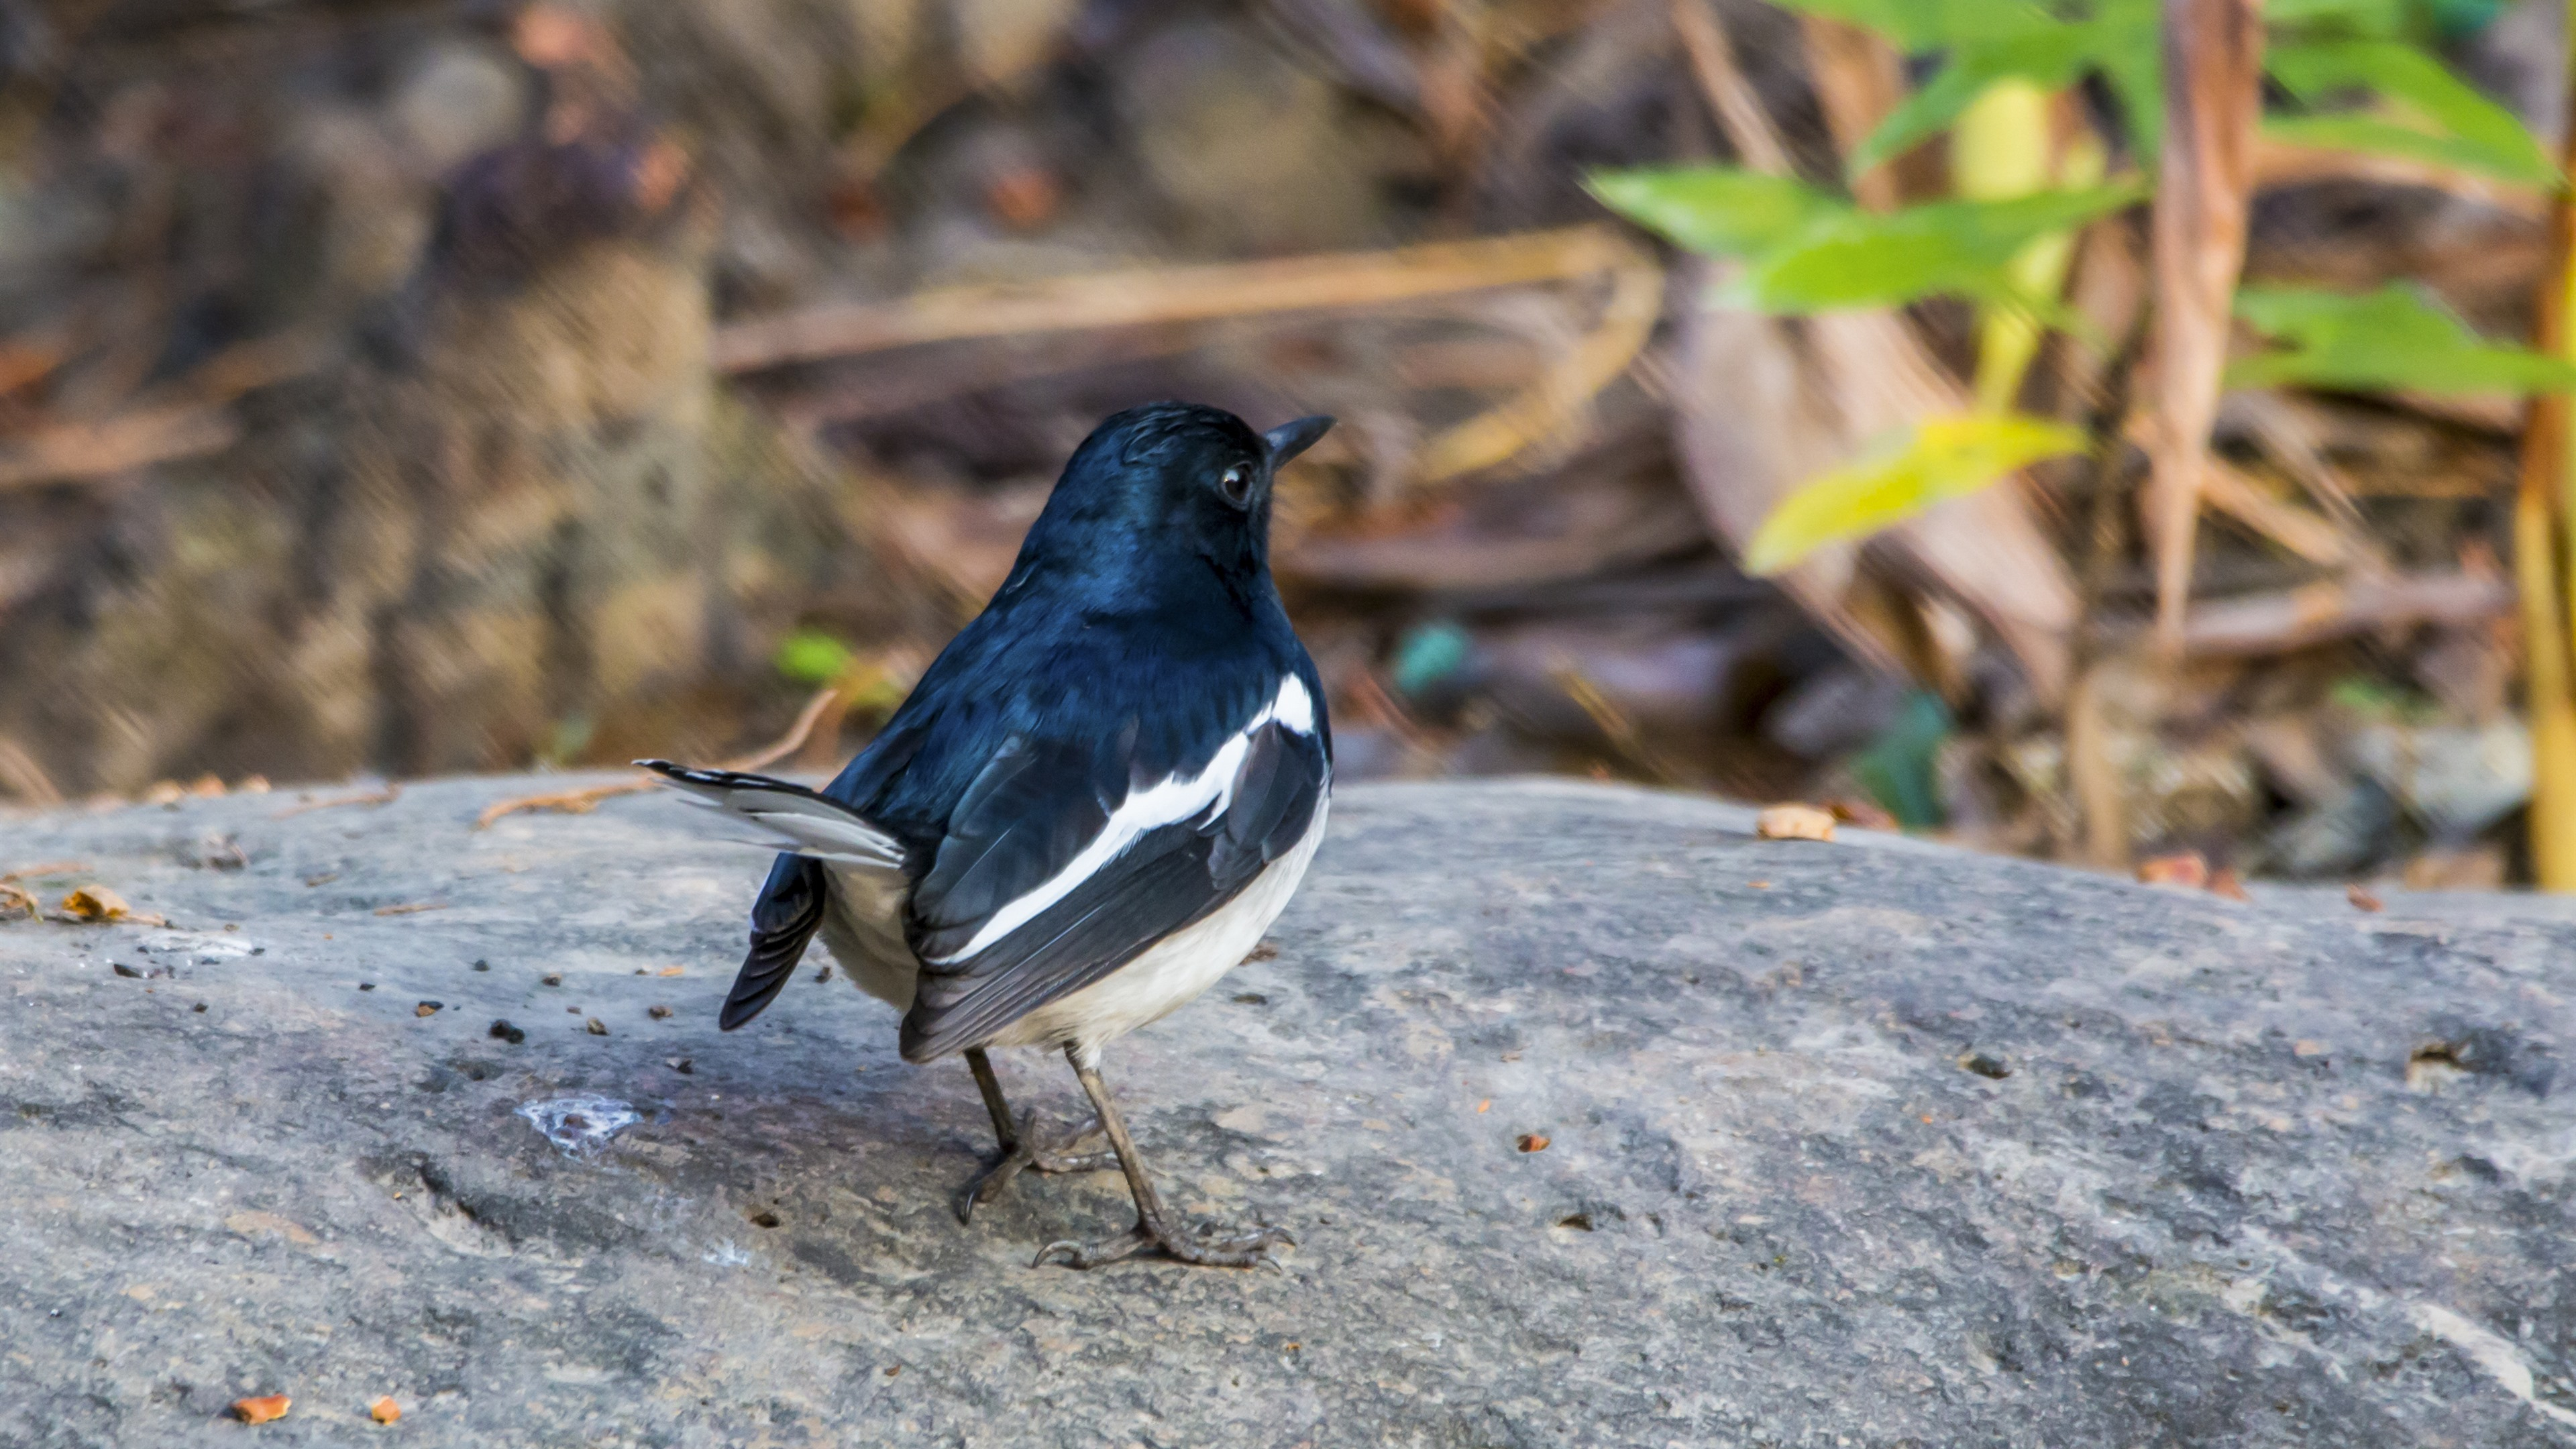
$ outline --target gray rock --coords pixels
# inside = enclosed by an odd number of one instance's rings
[[[1754,840],[1746,812],[1693,799],[1564,784],[1381,786],[1346,791],[1313,879],[1257,960],[1192,1008],[1114,1048],[1107,1066],[1172,1197],[1193,1216],[1286,1224],[1300,1239],[1283,1276],[1136,1263],[1088,1274],[1027,1266],[1040,1242],[1121,1229],[1130,1209],[1114,1174],[1027,1182],[968,1229],[949,1210],[988,1139],[966,1071],[900,1064],[888,1011],[813,971],[746,1032],[713,1029],[761,859],[700,838],[695,816],[660,798],[471,828],[487,801],[563,779],[416,784],[391,805],[305,811],[284,795],[0,819],[0,869],[74,858],[90,868],[35,881],[48,902],[94,878],[170,927],[0,924],[0,1445],[253,1443],[216,1417],[245,1392],[295,1397],[262,1445],[362,1443],[366,1402],[393,1395],[409,1445],[1066,1444],[2552,1444],[2576,1431],[2565,1263],[2576,1139],[2557,1089],[2576,1025],[2576,911],[2496,897],[2399,897],[2371,916],[2328,894],[2263,890],[2247,905],[1849,831],[1839,845]],[[1062,1121],[1075,1097],[1060,1063],[1019,1055],[1001,1064],[1020,1100]],[[209,832],[240,843],[242,870],[181,864]]]

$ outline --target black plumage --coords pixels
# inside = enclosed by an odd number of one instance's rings
[[[1263,435],[1216,409],[1161,403],[1112,416],[1078,448],[995,598],[945,649],[877,738],[822,791],[648,762],[678,784],[788,838],[796,850],[780,856],[753,910],[751,946],[722,1019],[731,1030],[772,1001],[818,930],[841,952],[902,956],[891,967],[910,984],[900,1048],[908,1061],[967,1051],[1008,1148],[1014,1135],[980,1049],[989,1044],[1065,1046],[1092,1091],[1100,1042],[1195,994],[1213,974],[1158,947],[1232,940],[1242,910],[1275,913],[1311,850],[1329,787],[1332,757],[1321,680],[1290,625],[1267,568],[1270,492],[1276,467],[1320,437],[1329,419],[1305,419]],[[883,897],[898,919],[850,923],[847,937],[831,935],[832,913]],[[1132,965],[1148,975],[1117,1001],[1085,991]],[[1159,1214],[1137,1173],[1141,1233]],[[1102,1088],[1092,1092],[1114,1141],[1122,1136]],[[1245,894],[1284,861],[1291,874],[1255,896]]]

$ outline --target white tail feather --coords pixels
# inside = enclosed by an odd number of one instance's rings
[[[659,761],[639,761],[640,765],[657,773],[663,782],[685,793],[692,801],[769,832],[771,839],[755,843],[837,863],[862,867],[893,868],[901,866],[904,849],[894,838],[842,804],[790,782],[735,772],[693,770]]]

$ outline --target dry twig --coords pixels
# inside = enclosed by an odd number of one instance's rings
[[[2456,573],[2362,577],[2204,604],[2190,610],[2181,639],[2184,654],[2195,657],[2272,655],[2385,628],[2430,623],[2457,625],[2483,622],[2511,611],[2515,594],[2504,580],[2483,574]]]
[[[2149,540],[2155,557],[2160,647],[2178,649],[2183,639],[2197,515],[2230,326],[2230,302],[2244,256],[2255,122],[2259,118],[2263,35],[2260,0],[2167,0],[2162,28],[2166,114],[2162,168],[2152,217],[2157,300],[2153,369],[2156,418],[2148,501]]]
[[[632,778],[574,790],[515,797],[496,802],[479,814],[475,828],[484,829],[511,814],[531,812],[588,814],[606,800],[652,789],[659,777],[637,771]],[[763,749],[720,765],[724,770],[757,771],[797,752],[827,712],[841,702],[842,688],[833,685],[819,691],[807,701],[786,733]]]

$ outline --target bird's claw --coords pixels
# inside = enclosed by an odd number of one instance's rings
[[[978,1173],[959,1200],[957,1210],[961,1223],[971,1223],[975,1209],[997,1198],[1021,1172],[1062,1173],[1113,1170],[1119,1166],[1114,1152],[1071,1154],[1064,1150],[1101,1132],[1097,1119],[1048,1148],[1034,1147],[1034,1114],[1023,1114],[1014,1138],[1001,1157]]]
[[[1268,1267],[1285,1275],[1286,1267],[1270,1250],[1278,1246],[1295,1247],[1294,1238],[1283,1228],[1265,1227],[1249,1233],[1209,1241],[1205,1226],[1196,1240],[1141,1221],[1124,1234],[1092,1245],[1064,1239],[1044,1246],[1033,1261],[1033,1268],[1053,1261],[1077,1269],[1098,1268],[1158,1247],[1165,1256],[1193,1265],[1253,1268]]]

